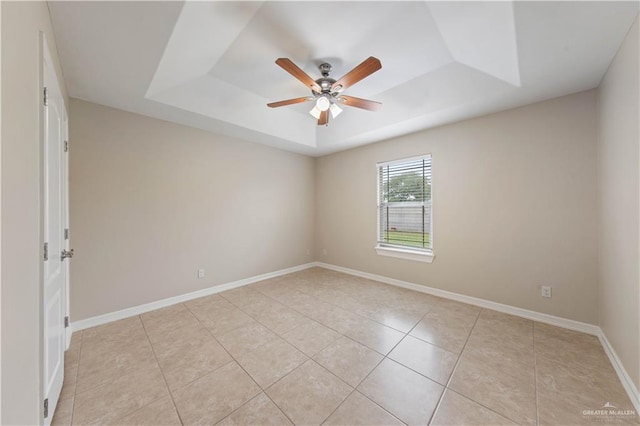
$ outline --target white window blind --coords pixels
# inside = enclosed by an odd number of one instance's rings
[[[431,155],[417,157],[378,164],[378,244],[381,246],[398,247],[423,251],[432,250]]]

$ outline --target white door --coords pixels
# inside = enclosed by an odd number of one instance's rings
[[[63,248],[69,255],[73,256],[73,250],[70,250],[69,215],[68,176],[69,164],[68,139],[69,141],[68,128],[68,118],[65,113],[65,117],[62,123],[62,127],[64,144],[61,166],[62,170],[61,174],[62,178],[62,223],[64,228],[63,237]],[[70,275],[70,262],[63,259],[63,264],[65,276],[64,290],[65,296],[65,318],[69,319],[70,313],[69,314],[70,301],[69,297],[70,293],[69,289]],[[71,330],[69,323],[65,323],[65,351],[70,348],[71,334]]]
[[[44,411],[44,425],[50,425],[63,383],[65,340],[66,290],[66,267],[62,253],[66,248],[64,234],[66,207],[66,172],[64,168],[65,143],[67,116],[59,85],[46,41],[43,37],[43,75],[44,81],[42,106],[43,110],[43,206],[44,242],[45,246],[43,274],[43,328],[44,332],[43,353],[43,379],[45,404]]]

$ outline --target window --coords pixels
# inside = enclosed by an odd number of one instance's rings
[[[417,157],[378,164],[378,230],[376,250],[378,254],[428,262],[433,261],[432,242],[432,209],[431,194],[432,188],[431,155]]]

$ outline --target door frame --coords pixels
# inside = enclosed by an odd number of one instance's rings
[[[0,201],[2,198],[1,182],[2,170],[1,163],[2,165],[2,131],[1,133],[2,125],[2,109],[1,105],[2,93],[2,85],[1,70],[0,73]],[[2,339],[1,326],[0,328],[0,422],[2,422],[2,373]],[[1,243],[2,239],[1,212],[0,210],[0,319],[1,317],[1,305],[2,307],[1,299],[2,287],[1,283],[2,261]],[[1,40],[2,28],[1,21],[2,23],[2,6],[0,3],[0,71],[2,68],[1,54],[2,50],[1,48],[2,44]]]

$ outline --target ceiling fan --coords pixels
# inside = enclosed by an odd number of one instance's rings
[[[301,97],[270,103],[266,105],[273,108],[310,101],[315,101],[315,106],[309,113],[318,120],[318,125],[328,125],[329,113],[335,119],[342,111],[338,104],[374,111],[378,110],[381,106],[380,102],[372,101],[350,96],[342,95],[342,91],[367,77],[382,68],[381,62],[376,57],[369,57],[337,81],[329,77],[332,66],[326,62],[318,66],[323,77],[314,80],[288,58],[279,58],[274,62],[311,89],[312,96]]]

